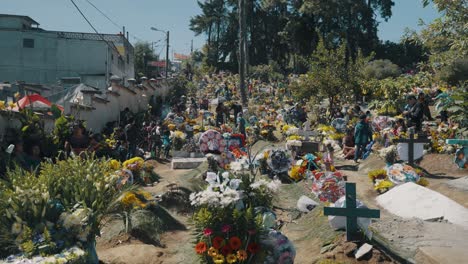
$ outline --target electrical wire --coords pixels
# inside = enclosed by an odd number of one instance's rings
[[[97,30],[88,19],[76,4],[74,1],[75,0],[70,0],[75,7],[81,15],[91,27],[96,33],[110,48],[114,49],[117,53],[118,54],[120,54],[116,47],[112,43],[112,45],[106,40],[104,38]]]
[[[90,1],[88,0],[84,0],[88,3],[93,7],[102,15],[115,26],[119,29],[120,29],[124,28],[118,24],[114,21],[107,15],[102,11],[95,5]],[[132,34],[128,34],[130,35],[135,39],[138,41],[142,41],[143,40],[139,38]]]

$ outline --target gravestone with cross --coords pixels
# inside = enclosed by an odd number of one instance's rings
[[[324,207],[324,214],[327,215],[342,216],[346,217],[346,235],[347,241],[354,241],[359,240],[357,217],[366,218],[380,218],[380,210],[361,208],[356,208],[356,187],[355,183],[346,183],[345,188],[346,192],[345,197],[345,208],[329,207]]]
[[[413,167],[414,163],[414,143],[429,143],[432,141],[426,138],[419,138],[419,136],[416,140],[414,137],[414,133],[412,132],[410,132],[409,137],[408,139],[402,139],[394,140],[395,143],[404,143],[408,144],[408,164],[412,165]]]

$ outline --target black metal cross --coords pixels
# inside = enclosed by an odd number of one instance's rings
[[[413,165],[414,165],[414,143],[429,143],[432,141],[426,138],[419,138],[419,136],[416,140],[414,137],[414,133],[411,133],[410,131],[409,138],[407,139],[402,139],[394,140],[395,143],[407,143],[408,145],[408,164]]]
[[[367,218],[380,218],[380,210],[369,209],[363,208],[356,208],[356,187],[355,183],[346,183],[345,188],[346,188],[345,201],[345,208],[329,207],[324,208],[324,215],[346,216],[346,235],[347,241],[354,241],[359,240],[357,219],[358,217]]]

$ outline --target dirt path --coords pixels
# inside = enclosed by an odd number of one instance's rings
[[[161,235],[160,240],[164,247],[160,247],[152,245],[144,244],[140,241],[124,236],[111,243],[100,243],[98,239],[97,249],[100,260],[105,263],[109,263],[118,264],[122,263],[143,264],[170,264],[195,263],[196,258],[190,238],[191,236],[189,223],[189,214],[180,213],[174,211],[169,211],[172,216],[187,227],[187,230],[168,231]],[[198,170],[172,170],[169,163],[162,163],[150,161],[156,167],[156,171],[161,177],[159,182],[151,187],[144,187],[145,190],[155,195],[159,195],[166,191],[171,186],[182,186],[189,187],[189,179]]]

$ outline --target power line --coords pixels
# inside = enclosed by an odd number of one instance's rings
[[[115,45],[110,45],[108,41],[104,39],[104,38],[97,30],[88,19],[76,4],[74,1],[75,0],[70,0],[75,7],[82,16],[95,32],[110,48],[114,49],[117,53],[118,54],[120,54],[118,50],[116,49]]]
[[[115,26],[119,29],[120,29],[122,28],[123,27],[114,21],[107,15],[102,11],[95,5],[90,1],[88,0],[85,1],[87,2],[93,7],[102,15]],[[132,34],[128,34],[130,35],[134,38],[139,41],[141,41],[143,40],[139,38]]]

